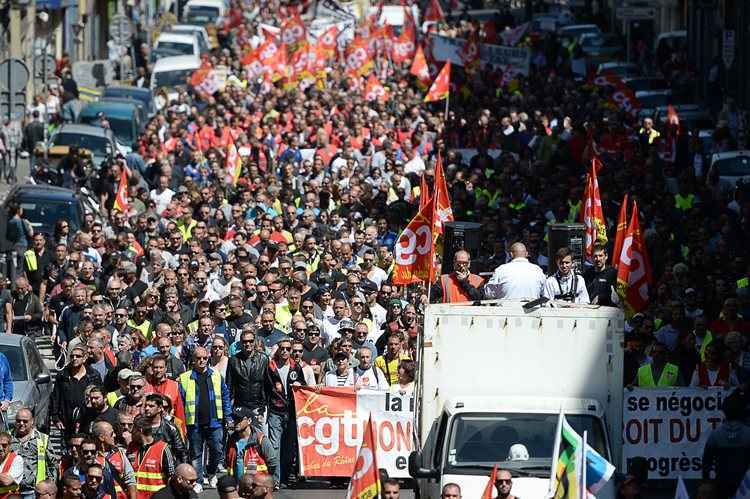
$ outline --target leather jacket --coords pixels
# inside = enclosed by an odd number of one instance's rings
[[[167,443],[173,454],[177,463],[189,463],[187,449],[185,443],[177,427],[163,417],[162,418],[159,426],[153,428],[153,432],[154,436],[157,440],[160,439]]]
[[[244,352],[240,352],[229,359],[226,374],[226,381],[234,406],[239,406],[252,408],[261,407],[266,407],[268,400],[267,388],[268,384],[268,372],[269,360],[268,356],[260,352],[254,352],[249,355]]]

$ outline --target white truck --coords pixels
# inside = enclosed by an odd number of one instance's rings
[[[410,475],[416,480],[420,499],[438,499],[445,484],[458,483],[465,498],[480,498],[495,463],[514,474],[512,494],[525,499],[544,499],[548,490],[557,419],[561,410],[580,435],[587,431],[589,444],[620,470],[623,372],[623,314],[618,308],[551,302],[540,308],[526,310],[521,302],[495,301],[476,306],[453,304],[429,305],[426,314],[417,387],[419,404],[415,413],[419,443],[409,460]],[[613,480],[596,495],[601,499],[614,499],[616,495]]]

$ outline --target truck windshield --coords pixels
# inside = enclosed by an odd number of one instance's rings
[[[447,463],[449,467],[491,467],[496,463],[513,463],[514,468],[523,468],[525,464],[529,466],[545,466],[548,470],[553,450],[558,414],[488,413],[476,414],[467,413],[458,415],[454,419],[450,431]],[[566,415],[566,419],[581,436],[587,430],[588,444],[603,456],[608,457],[603,428],[599,419],[585,415]],[[516,444],[522,445],[525,449],[525,453]],[[515,446],[511,457],[510,446]]]

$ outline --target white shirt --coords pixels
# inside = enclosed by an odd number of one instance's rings
[[[574,302],[578,304],[589,304],[590,300],[583,277],[572,272],[566,276],[561,276],[553,275],[547,278],[543,290],[543,296],[551,300],[555,299],[556,295],[569,293],[573,288],[573,278],[577,280],[575,287],[575,297]]]
[[[498,266],[484,288],[485,299],[497,299],[533,300],[540,297],[546,280],[544,273],[538,265],[529,262],[527,258],[518,257],[505,264]]]
[[[156,203],[156,213],[160,215],[166,209],[175,193],[170,189],[168,188],[160,193],[157,189],[152,189],[149,195],[150,199]]]
[[[386,375],[377,366],[372,366],[360,374],[358,374],[359,369],[357,368],[353,369],[354,381],[354,386],[358,386],[363,388],[367,388],[377,390],[388,390],[390,387]]]
[[[341,337],[340,333],[338,332],[339,324],[342,319],[338,319],[333,316],[331,317],[326,317],[323,321],[321,332],[321,338],[323,341],[325,347],[328,348],[333,340]]]
[[[407,161],[404,165],[404,174],[408,174],[413,173],[418,175],[422,175],[426,169],[425,164],[421,157],[417,153],[411,160]]]
[[[375,329],[380,330],[385,323],[387,317],[387,313],[386,309],[376,302],[373,306],[370,307],[370,311],[374,322]]]

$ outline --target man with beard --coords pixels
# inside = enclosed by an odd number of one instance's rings
[[[100,421],[105,421],[115,426],[117,422],[117,411],[108,404],[104,390],[98,386],[93,386],[88,391],[88,406],[82,414],[79,427],[81,431],[90,434],[92,433],[95,422]]]
[[[72,348],[69,354],[69,364],[58,374],[50,402],[50,413],[52,422],[64,433],[66,439],[75,432],[75,423],[78,418],[77,415],[86,409],[86,401],[85,390],[90,385],[102,385],[102,380],[98,372],[86,365],[86,352],[84,346],[77,346]]]
[[[170,480],[167,486],[153,495],[151,499],[193,499],[198,497],[194,490],[197,479],[197,473],[194,467],[188,463],[178,464],[175,470],[175,474]]]
[[[255,342],[256,336],[249,326],[240,334],[240,352],[229,359],[226,374],[226,383],[229,389],[230,395],[234,402],[235,409],[245,408],[251,411],[262,419],[265,414],[268,402],[267,384],[266,384],[269,361],[268,357],[255,349]]]
[[[231,342],[237,341],[240,333],[246,324],[252,324],[253,316],[247,313],[241,299],[232,297],[228,302],[229,314],[226,318],[226,320],[231,338]]]
[[[586,269],[584,273],[584,278],[589,296],[592,304],[608,306],[615,306],[617,303],[616,282],[617,276],[617,270],[613,267],[607,266],[608,255],[604,246],[600,244],[595,244],[592,253],[593,266]]]
[[[172,451],[177,462],[180,463],[187,462],[188,455],[184,440],[177,427],[164,418],[163,410],[163,395],[152,393],[146,396],[144,407],[144,415],[150,423],[155,438],[162,440],[166,443]]]

